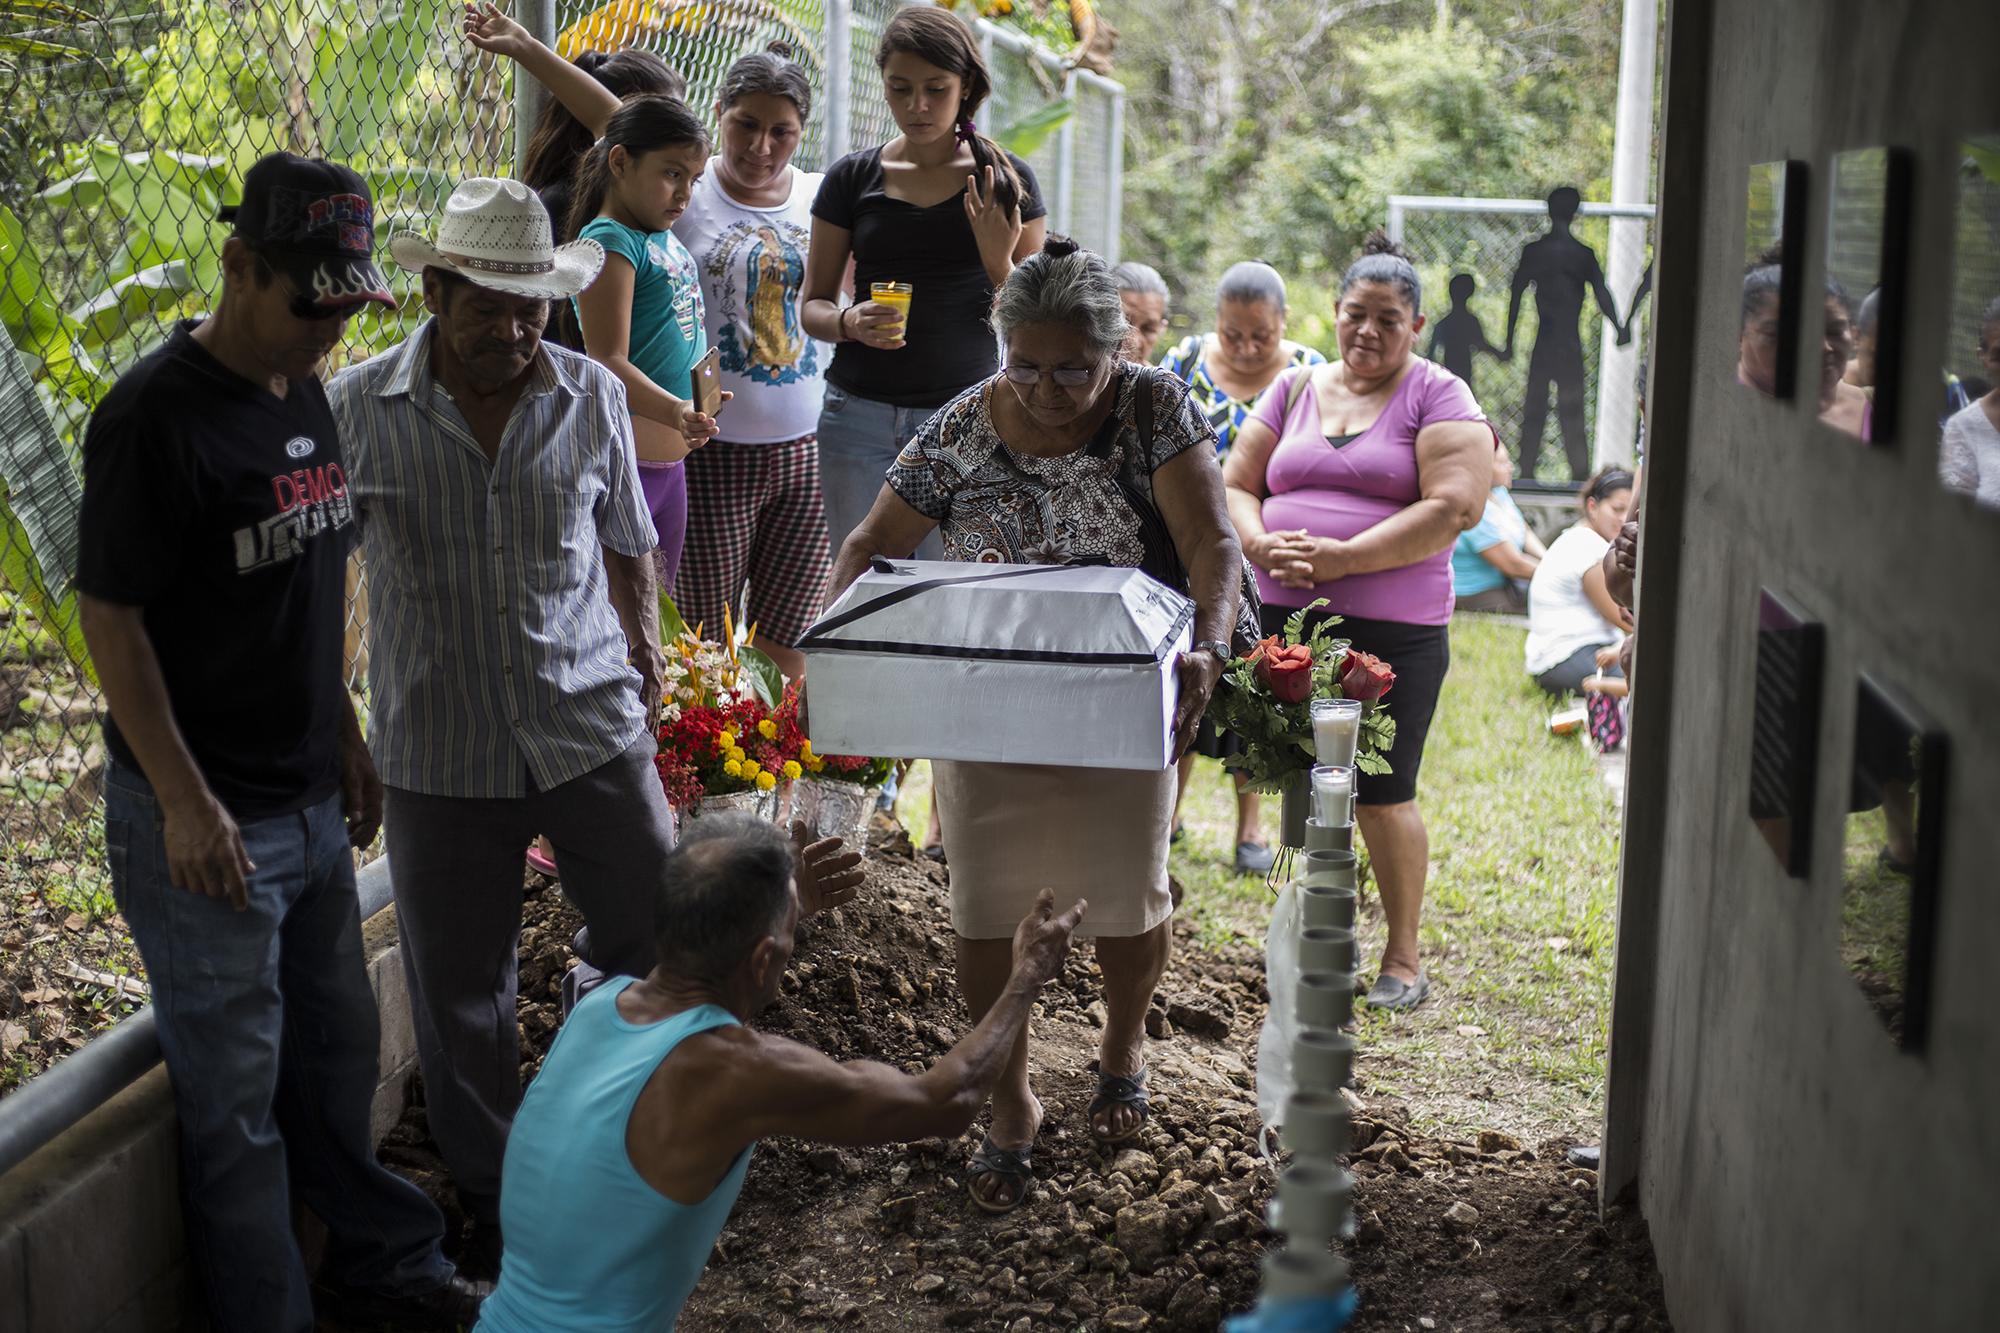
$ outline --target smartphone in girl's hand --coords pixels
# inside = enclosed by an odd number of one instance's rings
[[[719,347],[712,347],[692,368],[693,400],[696,410],[712,418],[720,411],[724,402],[719,377]]]

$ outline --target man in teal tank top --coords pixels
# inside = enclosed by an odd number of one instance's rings
[[[1085,902],[1058,915],[1047,889],[1016,933],[1010,984],[973,1030],[931,1068],[915,1076],[875,1062],[836,1062],[804,1045],[750,1029],[747,1021],[777,997],[800,918],[853,897],[857,858],[832,858],[818,845],[801,858],[778,830],[746,815],[697,820],[664,869],[676,889],[657,915],[658,965],[643,980],[618,979],[587,995],[567,1020],[516,1116],[506,1151],[500,1199],[504,1244],[500,1282],[483,1307],[475,1333],[661,1333],[672,1328],[738,1195],[755,1141],[776,1134],[852,1146],[959,1136],[984,1104],[1025,1024],[1041,985],[1059,973]]]

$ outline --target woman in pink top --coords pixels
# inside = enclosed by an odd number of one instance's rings
[[[1449,659],[1448,622],[1454,605],[1449,553],[1458,534],[1476,524],[1485,506],[1495,437],[1464,381],[1413,351],[1424,322],[1417,271],[1380,231],[1342,278],[1336,328],[1340,361],[1286,372],[1272,385],[1241,428],[1224,467],[1229,511],[1247,557],[1256,565],[1269,633],[1298,608],[1324,598],[1352,646],[1385,659],[1397,673],[1390,707],[1398,729],[1388,775],[1358,775],[1357,820],[1378,880],[1390,931],[1368,1003],[1389,1009],[1413,1008],[1429,991],[1418,955],[1418,924],[1428,865],[1428,838],[1414,795],[1424,742]]]

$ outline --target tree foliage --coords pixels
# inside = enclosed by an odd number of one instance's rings
[[[1557,184],[1574,184],[1591,198],[1608,192],[1622,5],[1610,0],[1221,0],[1205,6],[1168,6],[1149,0],[1117,0],[1102,7],[1122,33],[1117,72],[1128,88],[1124,255],[1159,266],[1174,290],[1177,329],[1207,328],[1214,280],[1233,261],[1260,257],[1280,268],[1294,287],[1293,336],[1331,351],[1328,286],[1372,229],[1383,224],[1390,193],[1538,197]]]

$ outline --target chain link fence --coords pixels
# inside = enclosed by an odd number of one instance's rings
[[[81,435],[91,409],[124,369],[161,342],[175,321],[199,316],[219,286],[220,249],[229,229],[214,219],[252,161],[274,148],[340,160],[365,174],[377,202],[378,240],[397,230],[428,231],[459,178],[511,170],[538,92],[516,86],[512,65],[474,50],[462,38],[460,0],[103,0],[86,10],[47,0],[0,0],[0,326],[0,655],[0,896],[62,880],[99,905],[108,903],[95,811],[103,765],[100,698],[84,652],[73,592]],[[816,101],[797,164],[815,170],[846,149],[882,143],[896,133],[874,68],[875,47],[901,0],[511,0],[510,11],[567,55],[634,46],[655,50],[688,79],[690,104],[705,113],[729,64],[780,39],[810,71]],[[1051,204],[1051,225],[1116,258],[1123,94],[1115,82],[1075,70],[1012,31],[979,21],[997,85],[981,126],[1041,133],[1028,152]],[[413,279],[386,265],[402,306],[353,318],[326,374],[401,342],[425,318]],[[352,578],[347,643],[351,683],[365,691],[367,589]]]
[[[1464,374],[1516,463],[1520,488],[1573,492],[1578,481],[1604,462],[1631,463],[1638,437],[1637,396],[1649,297],[1652,207],[1583,204],[1570,234],[1588,253],[1550,241],[1550,211],[1544,201],[1391,196],[1388,229],[1411,256],[1423,280],[1428,326],[1420,336],[1419,349]],[[1616,327],[1604,319],[1586,279],[1592,261],[1602,270],[1616,317],[1632,329],[1631,343],[1619,348]],[[1510,357],[1506,357],[1509,309],[1515,283],[1527,279]],[[1574,336],[1568,336],[1568,320],[1543,338],[1543,315],[1574,310]]]

